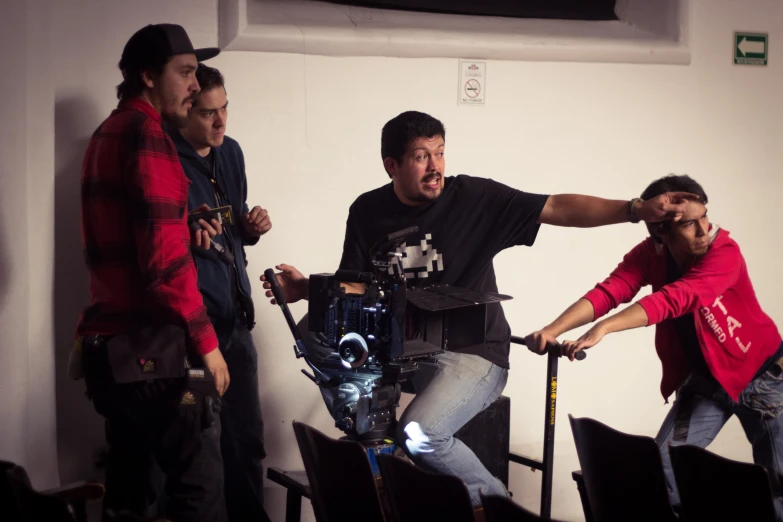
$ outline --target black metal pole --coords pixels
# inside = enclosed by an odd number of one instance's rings
[[[550,518],[551,512],[552,487],[553,477],[557,390],[558,360],[562,352],[561,347],[558,345],[548,350],[547,377],[545,399],[545,412],[544,453],[540,464],[534,459],[510,453],[508,460],[528,466],[534,469],[542,469],[542,474],[541,504],[540,513],[541,518]],[[518,336],[511,336],[511,343],[526,345],[525,339]],[[575,356],[575,360],[584,360],[586,356],[585,351],[578,351]]]
[[[546,408],[543,464],[540,517],[550,519],[551,511],[552,488],[553,476],[554,454],[556,415],[557,381],[559,350],[550,350],[548,354],[546,394]]]

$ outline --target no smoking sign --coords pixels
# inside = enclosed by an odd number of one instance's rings
[[[458,98],[459,104],[474,105],[483,105],[485,101],[486,77],[486,62],[464,61],[460,61],[459,92]]]
[[[473,99],[478,97],[481,91],[481,85],[477,80],[473,79],[469,79],[466,83],[465,88],[465,93],[467,97]]]

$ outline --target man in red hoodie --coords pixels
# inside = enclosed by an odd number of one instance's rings
[[[739,246],[726,231],[709,222],[706,205],[708,198],[702,187],[688,176],[668,176],[651,183],[640,198],[646,200],[668,191],[683,191],[700,195],[699,201],[690,201],[681,221],[646,224],[651,235],[629,252],[608,278],[567,309],[552,323],[527,337],[527,347],[540,354],[556,344],[558,336],[580,326],[593,322],[621,304],[630,302],[644,285],[652,285],[653,292],[621,311],[598,322],[577,340],[562,343],[564,352],[572,361],[576,352],[596,346],[606,334],[656,324],[655,345],[663,367],[661,392],[665,400],[677,390],[676,399],[656,438],[661,452],[672,503],[679,504],[667,443],[708,446],[733,414],[737,415],[753,448],[754,461],[768,469],[774,492],[779,495],[778,475],[783,469],[783,377],[783,355],[780,332],[759,305]],[[783,521],[783,498],[776,496],[778,519]]]

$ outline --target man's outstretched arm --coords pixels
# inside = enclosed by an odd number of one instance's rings
[[[593,347],[601,341],[606,334],[648,326],[649,320],[645,310],[637,301],[623,310],[600,321],[578,339],[575,341],[567,341],[563,342],[563,353],[573,361],[576,353],[581,350]]]
[[[549,348],[557,344],[557,337],[569,331],[589,323],[593,321],[595,316],[593,304],[587,299],[581,298],[567,308],[560,316],[551,323],[543,328],[526,336],[525,343],[529,350],[539,354],[545,354]]]
[[[666,220],[678,221],[683,216],[688,200],[698,200],[698,195],[682,192],[669,192],[644,201],[636,199],[630,201],[610,200],[586,195],[566,194],[549,196],[537,222],[556,226],[589,228],[632,221],[634,217],[646,222],[658,222]]]
[[[276,274],[280,288],[287,303],[294,303],[303,299],[308,299],[309,295],[309,279],[303,275],[300,271],[291,265],[281,264],[274,267],[280,271]],[[364,284],[360,283],[355,283],[341,282],[341,286],[346,289],[346,293],[353,294],[363,294],[365,290]],[[277,304],[271,289],[271,285],[267,280],[264,274],[260,278],[266,291],[265,294],[273,305]]]
[[[567,332],[597,320],[622,303],[628,303],[637,295],[640,289],[648,284],[643,266],[645,261],[651,254],[651,249],[655,248],[650,240],[645,240],[632,249],[609,276],[563,312],[553,321],[543,328],[526,336],[526,346],[535,353],[542,354],[558,344],[557,338]],[[576,350],[569,352],[566,349],[565,354],[569,355],[572,361]],[[647,314],[644,313],[643,325],[647,325]],[[642,321],[641,316],[634,316],[635,320]]]

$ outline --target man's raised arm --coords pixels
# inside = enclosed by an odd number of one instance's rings
[[[683,192],[669,192],[644,201],[636,198],[629,201],[605,199],[591,196],[571,194],[551,195],[548,199],[539,217],[538,223],[558,226],[587,228],[627,222],[658,222],[666,220],[678,221],[684,214],[688,200],[698,200],[698,195]]]

